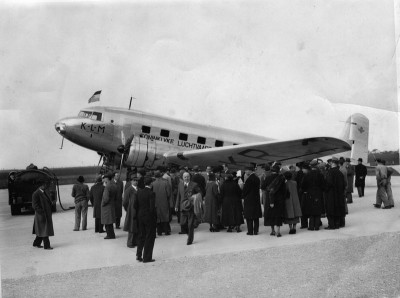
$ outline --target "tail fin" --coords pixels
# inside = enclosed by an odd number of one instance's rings
[[[349,143],[352,147],[351,151],[343,153],[341,156],[350,158],[352,164],[356,164],[358,159],[358,158],[362,158],[364,163],[366,163],[368,159],[368,150],[369,128],[369,119],[365,116],[361,114],[357,113],[350,116],[347,120],[341,136],[341,138]]]

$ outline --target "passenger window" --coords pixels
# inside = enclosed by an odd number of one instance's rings
[[[205,144],[206,142],[206,138],[202,137],[199,136],[197,139],[197,143],[200,144]]]
[[[169,137],[170,131],[168,130],[161,129],[160,136],[165,137]]]
[[[149,134],[151,130],[152,129],[148,126],[142,126],[142,133],[145,133]]]
[[[179,136],[179,140],[187,141],[188,137],[188,135],[183,133],[180,133]]]
[[[217,140],[215,142],[215,147],[222,147],[224,143],[223,141]]]

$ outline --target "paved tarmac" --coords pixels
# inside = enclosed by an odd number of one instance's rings
[[[103,240],[104,234],[95,234],[91,208],[88,213],[88,231],[73,232],[74,210],[53,213],[55,236],[50,238],[54,250],[48,251],[32,247],[33,238],[32,232],[33,214],[11,217],[7,199],[7,190],[0,190],[0,235],[1,281],[3,297],[188,297],[208,297],[212,296],[229,297],[400,297],[400,204],[396,197],[400,190],[400,177],[394,177],[392,182],[396,208],[387,210],[373,208],[376,189],[373,177],[368,177],[365,198],[359,198],[354,193],[354,203],[350,205],[345,229],[312,231],[298,229],[296,235],[289,235],[287,224],[282,229],[283,238],[271,237],[269,228],[261,225],[259,236],[247,236],[244,224],[242,233],[209,233],[207,224],[201,224],[195,232],[194,245],[186,246],[186,235],[178,235],[179,228],[175,218],[172,223],[172,235],[157,237],[153,256],[157,262],[146,264],[135,262],[136,249],[126,248],[127,233],[116,229],[117,240]],[[73,200],[70,196],[72,185],[60,186],[61,198],[64,207],[73,206]]]

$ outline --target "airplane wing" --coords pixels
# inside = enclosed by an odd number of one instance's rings
[[[176,164],[192,166],[197,165],[201,166],[214,165],[224,163],[240,168],[249,165],[250,163],[263,164],[273,161],[279,161],[283,164],[291,164],[305,160],[309,160],[323,156],[340,153],[351,150],[351,146],[346,142],[337,138],[325,137],[317,137],[313,138],[308,138],[284,141],[269,141],[221,147],[197,150],[193,150],[176,152],[168,152],[164,154],[167,162]]]

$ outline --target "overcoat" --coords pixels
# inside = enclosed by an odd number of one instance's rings
[[[103,182],[98,182],[91,187],[90,192],[90,200],[92,204],[93,208],[93,218],[96,218],[101,219],[101,205],[104,187],[102,183]]]
[[[292,219],[297,218],[302,216],[301,208],[297,190],[297,182],[293,180],[288,180],[286,183],[286,190],[285,211],[285,219]]]
[[[200,188],[198,186],[196,182],[190,181],[188,184],[188,186],[185,191],[183,179],[181,180],[179,184],[178,189],[175,206],[179,211],[184,209],[183,206],[184,201],[188,200],[192,195],[201,192]]]
[[[341,172],[338,167],[334,167],[329,170],[327,174],[326,181],[326,202],[325,200],[326,208],[326,212],[327,216],[345,216],[346,212],[345,207],[344,193],[346,188],[344,182],[344,178]]]
[[[231,179],[227,179],[221,187],[220,189],[220,193],[222,201],[222,225],[227,226],[238,226],[244,223],[242,212],[243,214],[243,207],[241,198],[242,192],[236,180]]]
[[[348,164],[346,167],[347,173],[347,188],[346,192],[349,193],[353,193],[353,188],[354,180],[355,170],[353,165]]]
[[[54,231],[53,227],[51,205],[52,205],[51,198],[49,193],[38,188],[32,195],[32,206],[35,212],[34,222],[33,229],[33,234],[35,234],[39,237],[43,237],[54,236]]]
[[[217,225],[219,223],[218,216],[218,212],[220,204],[220,197],[217,183],[214,181],[208,181],[206,185],[205,191],[204,206],[204,222],[211,224]]]
[[[242,195],[244,202],[244,218],[249,219],[256,219],[262,217],[262,213],[260,201],[260,181],[258,177],[253,172],[246,180],[244,184]]]
[[[266,185],[266,203],[264,211],[264,226],[282,226],[284,215],[285,202],[286,194],[286,187],[284,175],[280,174],[274,173],[266,179],[265,183]],[[271,208],[270,204],[274,204],[274,208]]]
[[[365,178],[367,174],[367,170],[366,166],[362,164],[359,164],[355,166],[355,186],[358,187],[365,187]]]
[[[135,204],[135,200],[137,200],[137,190],[131,185],[126,188],[124,195],[123,206],[126,212],[125,220],[123,230],[130,233],[138,233],[137,212],[136,214]]]
[[[302,201],[303,211],[305,216],[319,216],[323,213],[324,209],[324,202],[323,193],[325,186],[325,181],[324,177],[320,171],[316,169],[312,169],[304,176],[301,188],[303,192]]]
[[[102,200],[101,209],[101,223],[104,224],[112,224],[116,222],[115,209],[115,200],[117,192],[116,187],[114,183],[109,183],[104,189]]]
[[[117,180],[116,183],[113,179],[114,184],[115,182],[116,190],[115,209],[115,217],[117,218],[121,218],[122,216],[122,208],[123,190],[124,190],[123,183],[121,180]]]
[[[153,191],[155,194],[155,202],[157,214],[157,223],[165,222],[169,222],[170,202],[171,193],[171,189],[168,183],[168,181],[162,178],[156,178],[156,180],[152,183],[152,187]]]

